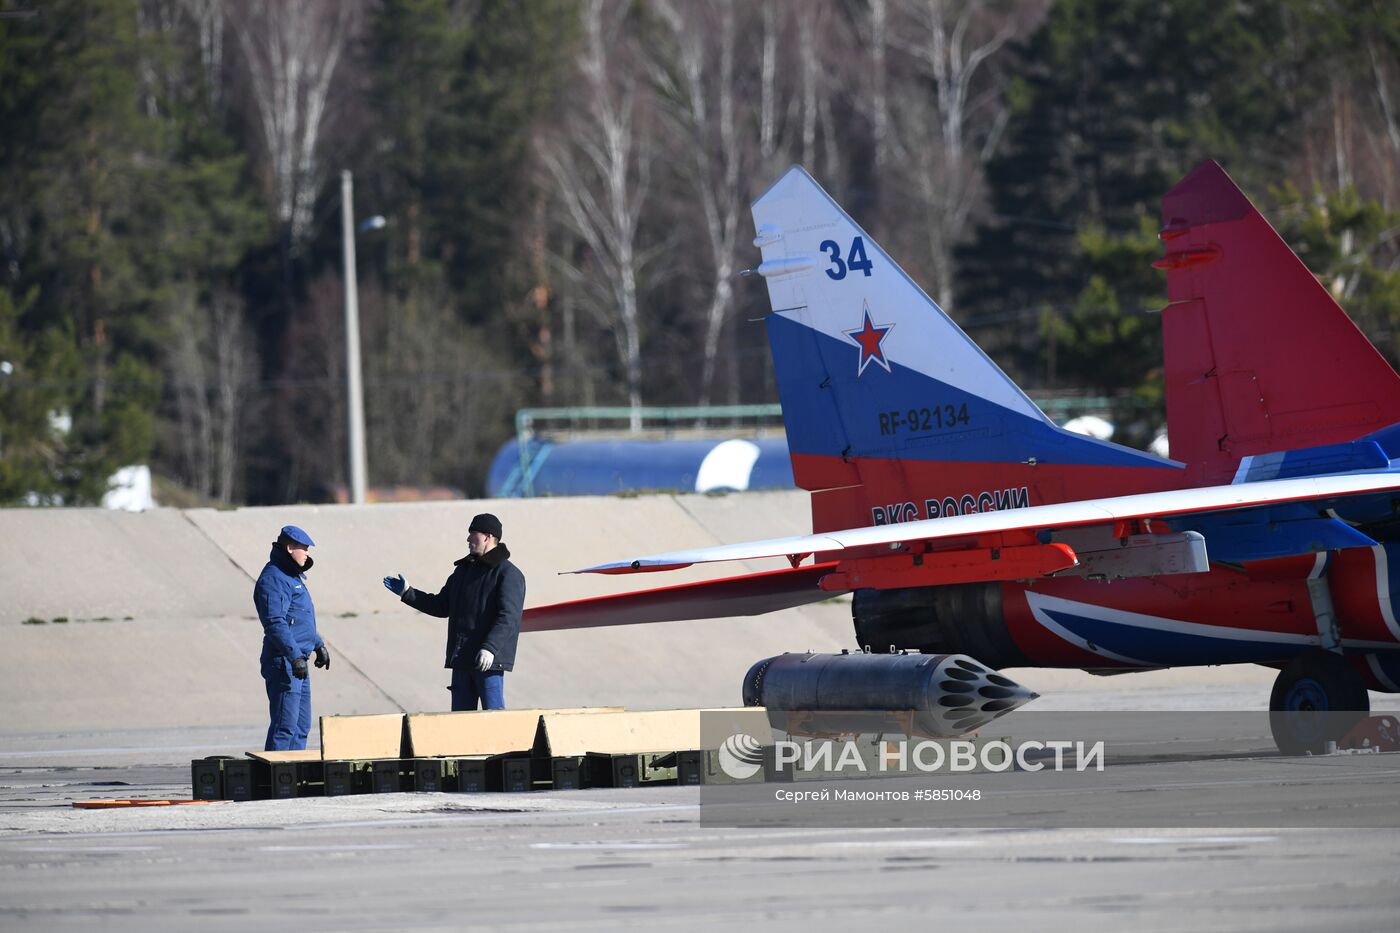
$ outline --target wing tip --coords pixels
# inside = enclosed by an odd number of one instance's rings
[[[690,562],[645,563],[641,560],[633,560],[604,564],[569,572],[575,574],[583,574],[587,573],[596,574],[619,575],[638,573],[660,572],[681,569],[692,566]]]

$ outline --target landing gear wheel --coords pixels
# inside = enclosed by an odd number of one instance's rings
[[[1275,681],[1270,700],[1270,718],[1271,730],[1278,749],[1284,755],[1321,754],[1327,742],[1340,740],[1369,710],[1369,697],[1363,681],[1351,665],[1338,654],[1320,649],[1312,649],[1296,657],[1283,668]]]

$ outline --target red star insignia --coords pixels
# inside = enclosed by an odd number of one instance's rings
[[[894,326],[894,324],[887,324],[876,326],[872,322],[867,303],[863,307],[864,319],[863,326],[857,329],[844,331],[848,338],[860,348],[858,367],[858,377],[862,374],[869,363],[873,361],[889,372],[890,366],[883,352],[882,343]]]

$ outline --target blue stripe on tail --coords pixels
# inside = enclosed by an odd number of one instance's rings
[[[1029,417],[890,361],[889,370],[868,363],[861,371],[862,347],[831,338],[779,313],[766,318],[791,452],[798,454],[905,459],[927,461],[1022,462],[1034,458],[1037,463],[1108,466],[1176,468],[1176,464],[1153,455],[1064,431],[1045,418]]]

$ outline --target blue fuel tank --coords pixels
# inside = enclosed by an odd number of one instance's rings
[[[497,453],[488,474],[486,492],[489,497],[604,495],[647,490],[691,492],[712,492],[795,488],[786,440],[783,436],[748,439],[692,439],[529,441],[523,466],[517,439],[507,442]]]

